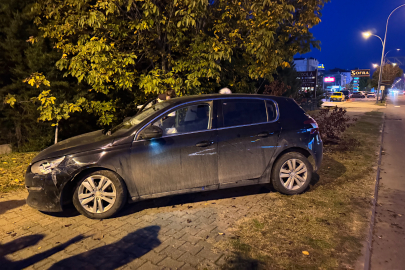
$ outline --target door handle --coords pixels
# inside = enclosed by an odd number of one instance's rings
[[[270,134],[267,132],[263,132],[261,133],[260,133],[256,136],[261,137],[268,137]]]
[[[212,141],[202,141],[196,144],[197,147],[206,147],[211,145],[215,143]]]

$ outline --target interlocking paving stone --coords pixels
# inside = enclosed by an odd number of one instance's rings
[[[167,247],[159,252],[161,254],[169,256],[174,259],[178,259],[181,255],[185,253],[185,251],[180,249],[177,249],[171,246],[167,246]]]
[[[3,258],[11,262],[18,262],[25,259],[33,260],[32,264],[26,268],[35,270],[48,268],[59,269],[62,265],[68,269],[96,269],[98,265],[119,269],[201,269],[206,268],[215,269],[226,263],[226,254],[216,253],[213,248],[217,241],[226,240],[231,234],[229,229],[235,225],[237,220],[255,211],[263,211],[272,205],[266,199],[267,194],[256,194],[250,191],[246,195],[234,197],[224,192],[224,199],[210,199],[209,193],[193,194],[191,201],[183,204],[153,206],[153,203],[146,201],[127,206],[118,217],[104,220],[93,220],[74,213],[73,207],[68,214],[48,215],[31,208],[23,203],[27,195],[26,191],[0,195],[0,213],[0,262]],[[13,209],[6,204],[11,200],[23,201],[20,205]],[[3,247],[14,247],[6,254],[2,254]]]
[[[163,268],[163,267],[155,265],[150,262],[148,262],[139,267],[139,270],[162,270]]]
[[[211,251],[211,250],[207,248],[203,248],[198,254],[197,252],[197,256],[199,256],[209,260],[213,262],[215,262],[223,255],[221,254],[215,253]]]
[[[171,269],[178,269],[185,264],[184,262],[180,262],[173,259],[169,257],[167,257],[157,265],[167,267]]]

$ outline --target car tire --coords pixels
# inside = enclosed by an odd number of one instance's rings
[[[271,182],[274,188],[279,192],[283,194],[290,195],[300,194],[300,193],[304,192],[310,183],[312,178],[313,168],[311,164],[305,156],[300,153],[296,152],[291,152],[285,154],[278,159],[274,165],[272,171]],[[295,170],[291,170],[291,173],[286,173],[288,172],[284,170],[290,166],[287,162],[293,162],[293,160],[296,160],[296,165],[295,169],[299,169],[298,164],[305,166],[306,174],[297,172],[291,174]],[[288,186],[288,182],[290,178],[283,177],[283,174],[297,175],[302,179],[294,178],[293,179],[292,187]],[[306,180],[301,182],[301,179]]]
[[[113,172],[106,170],[100,170],[86,175],[79,180],[76,186],[73,197],[73,203],[78,212],[87,217],[93,219],[105,219],[113,216],[120,211],[127,201],[127,189],[124,181]]]

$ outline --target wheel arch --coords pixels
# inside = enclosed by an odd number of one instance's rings
[[[284,155],[291,152],[297,152],[303,155],[307,158],[308,158],[312,156],[311,152],[304,148],[300,147],[291,147],[286,149],[285,149],[278,154],[274,160],[272,164],[270,175],[274,174],[273,173],[273,170],[275,165],[280,158]]]
[[[108,168],[103,167],[99,166],[95,166],[97,167],[92,167],[86,168],[77,173],[67,182],[63,188],[61,195],[61,198],[62,206],[72,202],[74,191],[78,181],[84,176],[91,173],[102,170],[109,171],[113,173],[118,177],[121,178],[125,185],[125,187],[127,191],[127,195],[129,196],[128,188],[127,188],[125,180],[115,171]]]

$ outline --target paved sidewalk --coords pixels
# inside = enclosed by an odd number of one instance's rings
[[[405,165],[405,96],[399,96],[396,98],[391,98],[385,111],[386,115],[382,162],[381,169],[378,202],[376,209],[376,222],[375,224],[371,258],[371,269],[383,269],[398,270],[405,269],[405,175],[403,169]]]
[[[271,207],[265,197],[271,193],[261,185],[228,190],[176,196],[167,203],[167,199],[152,200],[129,205],[120,213],[119,217],[106,220],[91,220],[80,215],[72,208],[62,214],[47,215],[31,208],[25,204],[27,191],[0,195],[0,269],[7,269],[115,269],[216,269],[226,262],[227,256],[215,248],[215,243],[233,236],[229,229],[239,219],[254,213],[264,211],[266,207]]]
[[[322,105],[322,107],[335,107],[335,106],[339,107],[343,107],[347,109],[352,111],[363,112],[381,109],[385,108],[385,106],[382,106],[376,105],[376,99],[370,99],[364,98],[366,99],[353,99],[349,101],[341,102],[331,102],[325,101]]]

